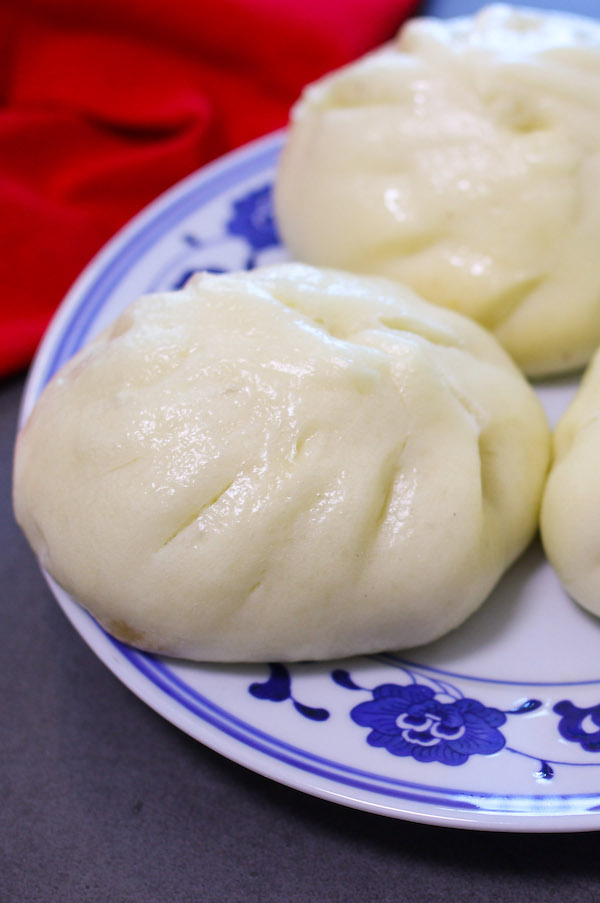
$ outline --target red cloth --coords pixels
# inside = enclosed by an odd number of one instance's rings
[[[2,0],[0,14],[0,376],[27,364],[52,313],[78,272],[111,234],[156,195],[202,164],[236,146],[285,124],[287,112],[303,85],[391,37],[415,0],[24,0]]]

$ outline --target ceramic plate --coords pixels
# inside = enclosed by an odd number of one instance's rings
[[[112,639],[77,604],[49,580],[58,601],[86,642],[118,677],[157,712],[201,742],[253,770],[282,783],[341,804],[389,816],[455,827],[510,831],[568,831],[600,828],[600,624],[577,607],[562,591],[538,544],[534,544],[504,579],[480,611],[454,633],[432,645],[413,650],[318,664],[230,666],[192,664],[141,653]],[[182,286],[192,271],[240,269],[287,258],[278,238],[272,207],[272,183],[283,136],[279,133],[232,154],[177,185],[128,225],[88,267],[61,307],[37,355],[25,395],[22,416],[26,417],[45,383],[67,359],[140,293]],[[574,381],[563,380],[538,386],[552,423],[573,394]]]

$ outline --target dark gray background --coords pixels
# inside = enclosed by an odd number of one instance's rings
[[[600,899],[600,870],[597,834],[521,835],[467,832],[406,823],[343,808],[297,793],[239,767],[187,737],[140,702],[106,669],[73,630],[51,595],[11,514],[10,471],[17,412],[23,381],[20,377],[0,382],[0,828],[0,903],[186,903],[190,901],[241,903],[369,903],[373,901],[469,901],[561,902]],[[443,15],[470,12],[478,5],[467,0],[440,0],[426,4],[428,11]],[[568,4],[569,11],[600,15],[600,3],[580,1]],[[567,7],[567,3],[532,2],[528,5]]]

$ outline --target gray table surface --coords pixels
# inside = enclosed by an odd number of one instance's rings
[[[142,703],[109,672],[73,630],[51,595],[11,514],[10,473],[16,420],[23,378],[0,381],[0,780],[0,903],[196,903],[276,903],[426,901],[543,903],[600,899],[600,866],[597,834],[521,835],[469,832],[406,823],[340,807],[283,787],[234,764],[181,733]],[[429,11],[443,15],[470,12],[477,6],[472,0],[438,0],[427,5]],[[542,3],[534,0],[529,5],[567,7],[571,10],[600,16],[599,0]]]

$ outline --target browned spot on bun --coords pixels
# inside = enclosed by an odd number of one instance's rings
[[[133,628],[125,621],[120,619],[108,622],[107,629],[114,637],[122,642],[132,645],[142,646],[144,637],[143,633]]]

